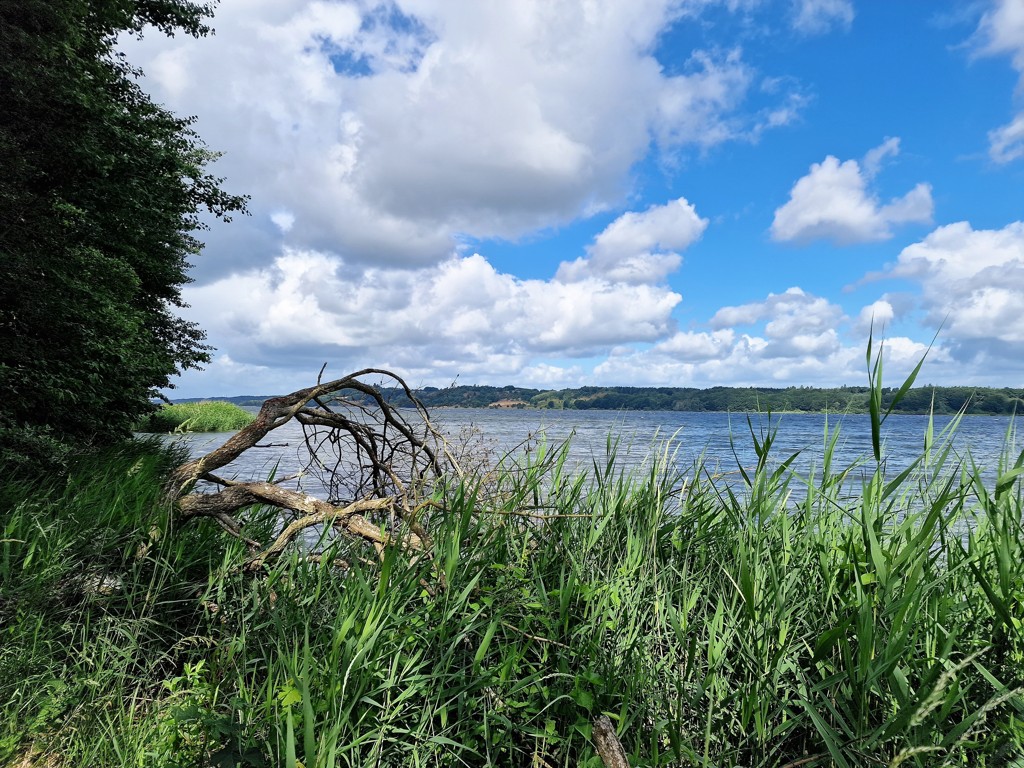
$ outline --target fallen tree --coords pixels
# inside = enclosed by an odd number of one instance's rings
[[[245,568],[258,570],[281,555],[311,528],[330,526],[340,534],[369,543],[381,557],[388,546],[396,545],[414,554],[426,550],[430,542],[424,523],[424,511],[430,508],[429,494],[434,483],[448,472],[461,473],[459,465],[430,419],[427,411],[401,377],[387,370],[367,368],[336,380],[322,382],[322,370],[317,385],[264,401],[257,418],[214,451],[178,466],[169,479],[166,499],[174,508],[176,525],[203,518],[212,519],[231,535],[245,541],[251,554]],[[297,474],[273,480],[237,481],[216,474],[294,418],[302,426],[306,455],[303,469]],[[245,512],[258,504],[279,510],[282,524],[271,540],[257,541],[244,532]],[[320,498],[284,485],[302,474],[316,477],[327,498]],[[386,387],[399,387],[413,407],[396,408],[380,392]],[[307,552],[308,557],[320,559],[321,553]]]

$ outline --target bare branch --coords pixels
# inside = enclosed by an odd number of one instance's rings
[[[421,518],[426,510],[437,507],[429,498],[434,483],[448,471],[462,472],[422,404],[399,376],[382,369],[368,368],[330,382],[322,382],[322,367],[316,385],[265,401],[254,421],[212,452],[184,463],[173,472],[165,494],[183,524],[198,518],[210,518],[231,535],[243,540],[254,553],[245,568],[256,571],[274,560],[293,544],[301,547],[302,535],[311,528],[331,526],[335,531],[373,546],[379,558],[388,547],[396,545],[411,553],[429,550],[430,541]],[[272,482],[230,480],[214,474],[250,449],[282,445],[262,442],[272,431],[295,419],[302,427],[307,457],[300,472]],[[241,535],[245,511],[259,504],[280,510],[281,528],[270,542],[260,543]],[[320,481],[328,496],[324,500],[281,484],[307,474]],[[412,404],[412,409],[393,406],[379,388],[363,380],[370,377],[389,383]],[[217,488],[196,484],[203,479]],[[288,515],[297,516],[285,525]]]
[[[594,742],[602,762],[606,768],[629,768],[629,762],[621,743],[609,718],[605,715],[600,715],[594,719],[592,733]]]

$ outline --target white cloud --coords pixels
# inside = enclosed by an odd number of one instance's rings
[[[653,205],[643,212],[628,212],[613,221],[595,238],[595,242],[587,248],[588,256],[571,262],[562,262],[557,273],[557,279],[568,282],[599,276],[612,281],[635,284],[659,282],[680,267],[681,259],[679,253],[700,238],[709,222],[699,217],[693,205],[683,197],[663,205]]]
[[[1001,164],[1010,162],[1024,157],[1024,111],[1015,117],[1009,124],[989,132],[990,156],[993,161]]]
[[[233,224],[233,238],[279,209],[296,216],[285,241],[292,247],[341,253],[347,261],[417,268],[445,259],[459,238],[516,237],[620,204],[629,189],[631,168],[650,151],[652,135],[665,153],[686,145],[704,148],[729,139],[743,139],[793,118],[800,107],[786,92],[772,95],[780,104],[764,115],[742,115],[746,93],[759,78],[736,51],[717,54],[696,51],[682,74],[666,73],[652,54],[659,35],[683,12],[674,0],[514,3],[438,0],[351,3],[292,0],[226,0],[217,7],[215,38],[200,41],[151,35],[140,42],[126,38],[121,44],[148,75],[145,86],[177,113],[199,115],[198,128],[211,147],[227,153],[215,168],[231,189],[251,192],[254,219]],[[199,280],[231,272],[260,258],[268,264],[276,253],[265,246],[261,253],[239,249],[199,263]]]
[[[720,309],[711,320],[712,332],[693,331],[679,332],[644,349],[621,350],[596,366],[591,380],[636,385],[664,386],[668,381],[676,386],[779,386],[802,385],[829,386],[866,383],[865,352],[868,330],[862,323],[865,316],[875,315],[875,340],[882,343],[888,382],[899,382],[912,371],[928,350],[927,345],[904,336],[889,336],[878,331],[879,317],[896,317],[901,313],[902,297],[883,298],[864,308],[855,320],[847,317],[838,305],[795,286],[780,294],[769,293],[763,300]],[[928,354],[924,372],[930,382],[964,383],[964,370],[941,340]]]
[[[762,320],[770,320],[775,323],[781,317],[790,318],[787,330],[792,329],[794,323],[799,323],[802,329],[819,329],[832,327],[842,315],[840,308],[822,297],[817,297],[807,293],[798,287],[792,287],[780,294],[770,293],[764,301],[748,303],[743,305],[722,307],[712,318],[710,324],[716,328],[738,325],[750,325]]]
[[[883,205],[868,189],[868,182],[878,171],[883,160],[899,153],[899,139],[889,138],[881,146],[870,151],[865,158],[863,170],[856,160],[841,162],[831,154],[821,163],[812,164],[809,173],[794,184],[789,201],[775,211],[771,233],[774,240],[805,242],[816,239],[829,239],[838,244],[847,244],[885,240],[892,236],[891,225],[903,223],[925,223],[931,220],[933,205],[930,185],[921,182],[903,196]]]
[[[780,294],[770,294],[762,301],[720,309],[711,320],[712,332],[682,332],[642,350],[629,350],[611,356],[595,368],[594,375],[602,380],[635,385],[662,385],[669,381],[678,386],[753,385],[806,385],[833,386],[866,381],[864,354],[867,331],[858,328],[844,341],[839,332],[850,323],[839,306],[795,287]],[[909,373],[926,352],[927,346],[905,337],[886,338],[883,349],[891,379]],[[948,351],[940,346],[932,350],[927,371],[937,380],[950,361]]]
[[[900,139],[897,137],[887,137],[882,144],[868,151],[865,155],[863,161],[863,173],[866,179],[873,179],[880,171],[884,162],[891,157],[895,157],[899,154],[900,148]]]
[[[975,51],[977,55],[1009,55],[1013,66],[1021,75],[1024,84],[1024,3],[1019,0],[993,0],[990,9],[982,17],[974,36]],[[1004,164],[1024,157],[1024,111],[1019,113],[1007,124],[989,132],[989,155],[994,162]]]
[[[705,52],[696,52],[690,60],[690,74],[667,78],[659,94],[655,126],[659,139],[666,144],[692,143],[707,147],[741,135],[743,130],[731,116],[753,82],[753,71],[743,63],[739,50],[732,50],[723,60],[717,60]]]
[[[793,25],[797,30],[806,34],[819,34],[827,32],[837,25],[848,30],[853,21],[855,14],[852,0],[793,0]]]
[[[863,332],[868,330],[876,335],[881,335],[885,329],[896,317],[896,312],[892,303],[885,299],[879,299],[862,308],[858,316],[857,328]]]
[[[288,233],[294,225],[295,217],[290,211],[282,210],[271,212],[270,217],[271,221],[275,224],[282,234]]]
[[[728,356],[736,339],[736,335],[732,329],[723,329],[710,332],[679,332],[654,347],[657,352],[681,361],[691,362],[718,359]]]
[[[414,270],[359,269],[334,256],[316,252],[287,251],[271,266],[186,290],[191,313],[239,363],[265,366],[299,364],[310,367],[318,360],[340,361],[344,368],[371,363],[429,377],[433,382],[476,371],[512,375],[532,364],[534,356],[586,356],[606,351],[616,344],[657,341],[673,331],[671,313],[682,297],[668,288],[611,282],[593,277],[570,283],[521,279],[495,270],[482,256],[452,257],[438,265]]]
[[[189,84],[190,80],[189,76],[191,49],[183,48],[174,48],[161,51],[152,60],[147,70],[150,77],[154,78],[171,98],[181,98]]]
[[[587,383],[587,376],[582,367],[578,365],[571,365],[566,367],[544,363],[539,363],[523,368],[517,376],[517,381],[521,380],[529,382],[529,386],[542,389],[555,389],[582,386]]]
[[[440,263],[414,269],[358,264],[328,252],[285,247],[268,267],[257,266],[184,291],[190,318],[207,328],[215,345],[230,351],[232,365],[312,369],[325,359],[349,368],[371,365],[395,368],[422,383],[445,383],[459,374],[485,376],[490,382],[504,377],[545,386],[580,384],[580,369],[550,365],[545,358],[581,358],[606,354],[617,346],[663,340],[676,330],[672,313],[682,297],[663,282],[667,274],[679,266],[680,251],[699,239],[708,224],[684,198],[638,212],[627,212],[610,223],[587,249],[587,257],[563,263],[556,278],[524,280],[496,270],[482,255],[451,255]],[[284,234],[295,221],[290,211],[280,210],[271,218]]]
[[[764,301],[737,306],[723,307],[710,320],[711,328],[722,329],[737,326],[750,326],[763,322],[764,345],[765,355],[780,358],[830,354],[839,348],[839,339],[835,328],[844,317],[840,307],[823,298],[808,294],[798,287],[793,287],[781,294],[770,293]]]
[[[922,289],[922,302],[933,325],[945,322],[942,335],[956,345],[963,356],[971,357],[985,350],[1001,348],[1009,359],[1018,358],[1024,351],[1024,250],[1024,222],[1014,222],[999,230],[975,230],[965,221],[938,228],[921,241],[903,249],[890,275],[918,280]]]
[[[1011,56],[1014,67],[1018,70],[1024,72],[1024,4],[1018,0],[992,0],[990,10],[983,14],[975,35],[975,42],[978,53],[985,55],[994,55],[1007,54]]]
[[[709,320],[709,330],[676,331],[671,316],[681,297],[666,287],[611,282],[591,275],[576,282],[522,280],[498,271],[480,255],[454,256],[440,264],[415,270],[366,269],[321,252],[287,251],[272,266],[186,290],[191,316],[208,327],[215,342],[231,349],[230,356],[217,357],[197,394],[236,393],[255,387],[276,392],[307,385],[325,360],[336,373],[371,365],[395,369],[416,385],[446,385],[456,378],[465,383],[516,384],[546,388],[598,383],[691,386],[740,385],[838,385],[864,381],[864,350],[871,316],[876,340],[884,336],[888,375],[893,382],[908,373],[923,356],[927,345],[879,328],[906,311],[906,297],[887,294],[848,318],[838,304],[795,287],[743,305],[723,307]],[[1024,223],[1003,231],[974,233],[963,224],[941,229],[903,253],[892,273],[922,283],[925,296],[937,302],[943,286],[951,286],[948,301],[961,308],[930,354],[925,373],[929,382],[964,383],[963,357],[1000,359],[999,338],[1024,347],[1024,330],[1015,308],[1024,300]],[[977,248],[988,255],[974,266],[967,255]],[[995,282],[992,269],[1003,271],[1005,279]],[[935,304],[938,314],[947,310],[948,304]],[[1001,371],[989,383],[1000,383]]]

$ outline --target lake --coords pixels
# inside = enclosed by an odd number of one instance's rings
[[[746,414],[675,412],[566,410],[518,410],[449,408],[432,410],[431,419],[452,439],[471,430],[493,456],[522,454],[524,445],[536,446],[538,439],[554,445],[571,438],[570,461],[579,466],[590,466],[592,461],[604,462],[609,438],[618,439],[617,452],[620,467],[639,467],[670,440],[678,469],[689,476],[700,458],[711,472],[728,472],[740,465],[749,468],[757,462]],[[812,465],[821,466],[826,420],[830,430],[841,431],[833,467],[844,467],[858,459],[865,459],[865,471],[872,470],[870,421],[867,415],[773,414],[770,425],[778,430],[772,454],[778,462],[799,451],[794,467],[798,473],[807,473]],[[242,480],[266,478],[275,468],[278,476],[298,472],[305,457],[301,427],[294,421],[270,434],[263,442],[272,442],[275,447],[252,449],[218,474]],[[952,461],[964,460],[969,453],[991,478],[1012,422],[1010,416],[964,416],[952,438]],[[891,415],[882,428],[887,475],[895,475],[921,454],[928,416]],[[224,442],[230,433],[200,433],[167,438],[185,442],[194,456],[206,453]],[[757,434],[770,427],[767,416],[752,413],[749,417]],[[952,421],[952,416],[935,416],[935,436]],[[1024,417],[1016,417],[1014,435],[1024,423]],[[305,490],[317,494],[320,489],[311,487],[307,477]]]

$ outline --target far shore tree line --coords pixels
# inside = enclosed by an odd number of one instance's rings
[[[542,390],[510,386],[468,386],[428,387],[414,390],[415,397],[427,408],[493,408],[717,412],[748,412],[869,413],[870,388],[866,386],[847,386],[832,388],[797,387],[714,387],[705,389],[681,387],[586,387],[556,390]],[[967,414],[1006,415],[1024,412],[1024,389],[939,386],[929,386],[911,388],[892,406],[895,388],[883,388],[883,405],[894,413],[948,415],[963,412]],[[243,395],[232,397],[202,398],[230,402],[244,406],[259,406],[268,396]],[[402,390],[385,388],[384,395],[398,407],[413,405]],[[177,399],[179,403],[197,401],[201,398]]]

